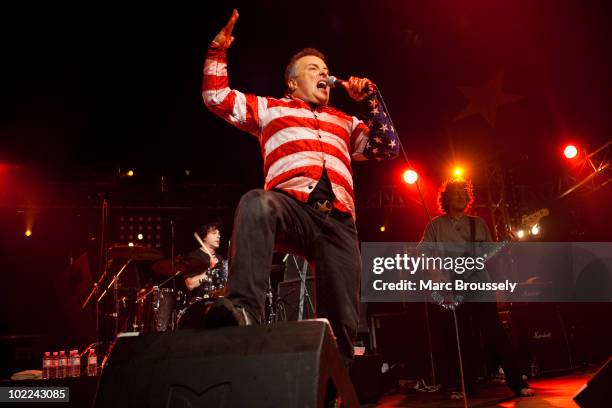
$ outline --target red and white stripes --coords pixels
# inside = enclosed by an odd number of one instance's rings
[[[204,102],[208,109],[233,125],[257,137],[260,143],[261,151],[264,161],[265,189],[282,189],[300,201],[306,201],[320,178],[324,167],[328,173],[336,199],[333,204],[339,210],[351,213],[355,218],[355,212],[351,160],[364,160],[363,152],[367,141],[368,129],[363,122],[325,105],[313,110],[306,102],[288,97],[280,99],[250,95],[229,88],[225,50],[210,48],[204,65],[203,96]]]

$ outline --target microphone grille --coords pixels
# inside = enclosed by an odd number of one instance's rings
[[[332,88],[334,88],[336,85],[337,78],[334,76],[329,76],[327,79],[327,85]]]

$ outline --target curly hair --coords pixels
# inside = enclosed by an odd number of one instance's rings
[[[204,239],[208,233],[216,230],[220,230],[221,228],[221,223],[219,222],[210,222],[201,226],[198,230],[198,235],[202,238],[200,239]]]
[[[442,185],[438,193],[438,201],[439,209],[443,214],[448,214],[450,210],[449,195],[448,191],[450,187],[455,187],[463,189],[466,195],[467,201],[466,211],[469,210],[474,201],[473,187],[470,181],[468,180],[454,178],[446,180]]]
[[[324,61],[326,60],[324,54],[318,50],[314,48],[304,48],[292,56],[285,70],[285,85],[293,75],[293,72],[295,64],[300,58],[307,56],[315,56],[319,58]]]

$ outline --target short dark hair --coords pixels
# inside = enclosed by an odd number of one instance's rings
[[[220,222],[208,222],[210,223],[203,224],[198,230],[198,234],[202,240],[203,239],[204,239],[209,232],[216,230],[220,230],[221,224]]]
[[[285,83],[286,85],[291,76],[295,63],[301,58],[307,56],[315,56],[325,61],[326,61],[324,54],[318,50],[314,48],[304,48],[292,56],[285,70]]]
[[[465,210],[469,210],[474,201],[473,187],[471,182],[469,180],[453,178],[445,181],[440,188],[438,194],[438,198],[439,210],[445,214],[449,213],[450,209],[448,193],[448,188],[456,186],[464,190],[466,194],[467,198],[467,205]]]

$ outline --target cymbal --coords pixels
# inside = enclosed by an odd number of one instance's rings
[[[167,276],[172,276],[175,272],[172,271],[172,258],[167,258],[169,259],[164,259],[160,261],[155,262],[151,267],[156,274]],[[175,271],[179,271],[179,269],[182,273],[185,265],[185,261],[179,254],[174,260],[174,267]]]
[[[117,259],[131,259],[135,261],[155,261],[163,258],[164,254],[160,250],[138,245],[133,246],[116,244],[110,247],[110,258]]]
[[[203,272],[208,269],[209,263],[191,258],[186,258],[179,255],[175,258],[174,267],[174,272],[172,269],[172,261],[170,258],[159,261],[152,265],[153,271],[158,274],[168,276],[172,276],[178,271],[185,275],[189,275],[195,272],[198,273]]]

